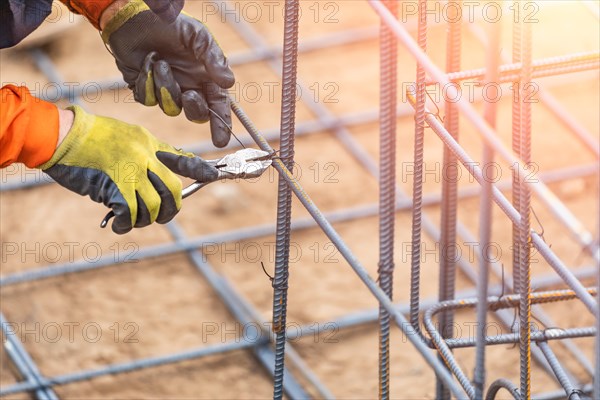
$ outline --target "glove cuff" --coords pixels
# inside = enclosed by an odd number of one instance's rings
[[[143,0],[131,0],[119,10],[116,13],[108,22],[105,26],[103,31],[101,35],[104,42],[107,43],[111,35],[127,22],[129,20],[139,13],[146,11],[150,11],[150,9],[147,5]]]
[[[93,115],[86,113],[80,106],[71,106],[66,108],[74,112],[74,119],[73,124],[66,136],[56,150],[50,160],[45,163],[38,166],[39,169],[45,170],[53,166],[63,158],[71,149],[79,144],[86,133],[89,132],[95,121],[96,117]]]

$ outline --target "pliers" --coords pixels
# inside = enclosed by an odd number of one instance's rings
[[[262,150],[246,148],[224,156],[216,160],[205,160],[218,170],[218,175],[215,181],[229,179],[250,179],[260,177],[272,164],[273,154]],[[202,182],[196,181],[182,190],[182,198],[186,198],[200,189],[213,182]],[[105,228],[110,220],[114,217],[115,213],[111,210],[105,217],[100,224],[101,228]]]
[[[206,160],[206,162],[215,167],[218,171],[218,176],[216,180],[233,179],[248,179],[260,177],[265,170],[272,164],[272,154],[262,150],[246,148],[227,155],[220,159],[216,160]],[[182,198],[186,198],[213,181],[209,182],[196,182],[183,189],[182,194]]]

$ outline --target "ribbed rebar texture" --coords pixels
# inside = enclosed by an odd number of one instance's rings
[[[502,378],[493,382],[490,386],[487,394],[485,398],[487,400],[495,400],[497,394],[501,389],[505,389],[507,391],[512,395],[515,400],[519,400],[520,396],[518,387],[508,380],[503,378]]]
[[[521,157],[520,151],[521,119],[521,108],[519,98],[519,94],[520,81],[514,81],[512,84],[513,101],[512,102],[512,148],[513,152],[517,158]],[[520,285],[520,280],[519,276],[520,268],[520,255],[518,250],[519,246],[519,229],[518,225],[513,223],[512,227],[513,247],[513,287],[515,292],[518,292]],[[512,40],[512,63],[521,63],[521,25],[519,21],[515,21],[513,25]],[[512,195],[512,203],[516,209],[520,212],[520,185],[518,171],[513,170],[512,176],[513,180]]]
[[[482,399],[484,394],[485,380],[485,339],[487,323],[487,304],[490,262],[489,245],[491,241],[492,221],[492,177],[487,177],[482,189],[479,228],[480,234],[480,266],[477,287],[478,300],[477,309],[476,347],[474,379],[476,394],[476,399]],[[486,53],[486,70],[485,83],[495,83],[499,75],[500,47],[500,24],[491,24],[489,31],[489,41]],[[497,102],[486,101],[484,107],[484,117],[491,128],[496,127]],[[493,149],[485,142],[483,148],[483,164],[486,171],[492,165],[494,157]]]
[[[379,253],[378,278],[381,289],[392,299],[393,295],[394,245],[396,173],[396,124],[397,70],[397,40],[388,27],[382,22],[380,36],[380,163],[379,182],[380,188],[379,211]],[[380,327],[379,340],[379,397],[387,400],[390,396],[390,363],[389,359],[390,335],[390,314],[380,305],[379,318]],[[397,0],[386,0],[385,4],[393,15],[397,15]]]
[[[523,399],[529,399],[531,395],[531,351],[530,347],[531,319],[531,305],[530,301],[531,285],[530,251],[531,247],[530,215],[531,199],[531,188],[524,182],[525,178],[520,175],[519,211],[520,215],[518,252],[519,256],[520,304],[519,308],[520,354],[520,365],[521,395]],[[532,27],[531,23],[522,22],[522,61],[523,65],[522,76],[519,89],[519,102],[521,106],[521,128],[519,145],[521,158],[526,169],[531,166],[531,107],[530,96],[532,68]]]
[[[582,284],[562,261],[551,249],[549,245],[544,241],[540,235],[535,232],[531,232],[531,243],[537,249],[539,253],[557,273],[563,280],[566,285],[575,291],[586,308],[595,316],[598,311],[598,302],[587,292]],[[426,109],[426,122],[444,143],[445,145],[449,146],[469,173],[474,177],[479,184],[484,185],[485,179],[482,170],[468,154],[451,136],[435,116]],[[494,186],[492,192],[494,201],[512,222],[519,224],[521,219],[520,215],[498,188]],[[482,127],[481,132],[497,151],[501,150],[502,146],[498,143],[496,138],[487,124]],[[416,108],[416,94],[409,92],[408,101]],[[519,170],[520,176],[524,176],[525,172],[522,166],[515,160],[513,166]],[[470,114],[473,110],[469,105],[463,108]]]
[[[413,185],[411,237],[411,266],[410,289],[410,321],[415,331],[420,332],[419,317],[419,312],[421,249],[422,215],[423,189],[423,170],[425,115],[426,90],[425,83],[426,76],[425,69],[421,64],[417,62],[416,83],[415,132],[414,141],[414,151],[413,162],[414,166]],[[418,10],[418,25],[417,42],[419,47],[425,52],[427,47],[427,13],[422,11],[426,10],[427,0],[420,0]]]
[[[291,222],[291,191],[284,178],[280,176],[278,184],[277,218],[275,256],[275,269],[273,283],[274,292],[273,299],[273,330],[276,335],[275,348],[274,377],[274,399],[281,399],[283,395],[284,361],[285,355],[287,300],[287,289],[289,274],[289,258]],[[299,12],[299,0],[286,0],[285,7],[282,82],[282,99],[280,145],[280,156],[287,169],[293,171],[296,91],[297,72],[298,36]]]
[[[440,254],[439,291],[439,301],[449,300],[454,298],[456,276],[457,246],[456,241],[457,207],[458,164],[456,158],[448,148],[444,146],[441,181],[442,185],[441,222],[440,226],[441,232],[439,247]],[[446,52],[446,73],[460,71],[461,47],[461,36],[462,18],[458,15],[448,15],[448,22]],[[459,114],[455,99],[446,98],[444,124],[449,133],[458,141],[459,131]],[[453,336],[453,312],[446,312],[439,315],[439,323],[442,336],[448,338]],[[449,399],[449,394],[438,379],[436,387],[437,399]],[[462,0],[449,0],[448,9],[457,12],[462,9]]]

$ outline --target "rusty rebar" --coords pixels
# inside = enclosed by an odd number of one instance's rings
[[[283,395],[284,367],[286,335],[287,299],[289,272],[289,254],[290,246],[292,193],[284,178],[280,176],[278,184],[277,216],[275,258],[275,269],[273,283],[273,330],[276,336],[275,347],[274,374],[274,399],[281,399]],[[284,38],[283,51],[281,121],[280,146],[279,152],[282,162],[292,172],[294,160],[294,144],[298,43],[299,7],[299,0],[287,0],[285,4]]]
[[[397,40],[387,26],[382,23],[380,37],[380,73],[381,77],[380,90],[380,162],[379,183],[380,189],[379,212],[379,249],[378,280],[381,288],[391,300],[393,296],[394,250],[394,237],[396,198],[396,133],[397,81]],[[387,400],[390,396],[390,363],[389,359],[390,337],[390,314],[380,305],[379,316],[380,329],[379,334],[379,397]],[[386,0],[385,4],[393,15],[397,15],[397,0]]]

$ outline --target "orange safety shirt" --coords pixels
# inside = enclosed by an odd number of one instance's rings
[[[26,87],[22,86],[6,85],[0,89],[0,167],[5,167],[15,162],[20,162],[30,167],[39,166],[51,158],[57,145],[59,129],[59,119],[57,107],[53,104],[34,97]],[[114,0],[61,0],[74,12],[84,15],[99,30],[99,20],[102,13]]]

